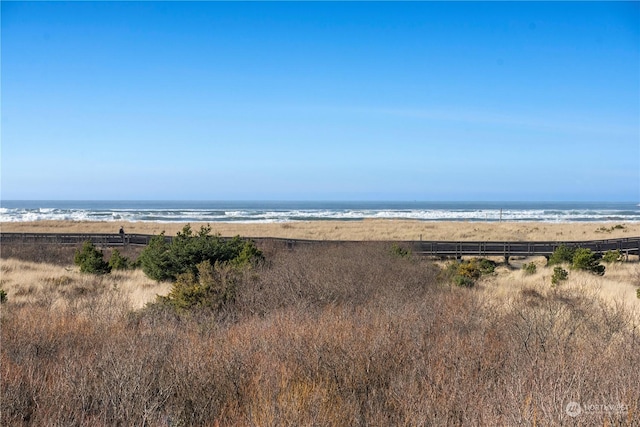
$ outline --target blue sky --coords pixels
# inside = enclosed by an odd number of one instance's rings
[[[435,3],[291,2],[282,3],[162,2],[1,2],[1,198],[8,199],[371,200],[640,201],[640,3],[556,2]]]

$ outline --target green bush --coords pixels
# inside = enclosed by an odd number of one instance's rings
[[[8,300],[6,291],[2,289],[0,289],[0,303],[6,303],[7,301]]]
[[[473,287],[478,279],[485,274],[490,274],[494,272],[496,264],[492,261],[485,259],[472,258],[474,259],[467,260],[460,262],[455,262],[448,264],[446,268],[441,272],[441,278],[458,286],[465,287]]]
[[[141,253],[137,261],[140,265],[144,273],[150,278],[159,281],[169,280],[174,278],[174,264],[171,255],[171,247],[166,241],[164,231],[159,235],[153,236],[148,244]]]
[[[571,248],[564,245],[561,245],[554,250],[553,254],[549,257],[548,265],[566,264],[570,264],[573,269],[589,271],[596,274],[603,275],[605,270],[604,266],[600,265],[598,255],[589,249],[585,248]]]
[[[493,261],[486,259],[483,258],[478,261],[480,270],[483,275],[490,274],[494,273],[496,265],[497,264]]]
[[[640,299],[640,288],[637,288],[636,293],[637,298]]]
[[[460,275],[456,275],[454,278],[454,282],[457,286],[470,288],[474,286],[475,285],[475,281],[469,277]]]
[[[253,242],[247,240],[243,241],[239,236],[235,236],[229,244],[233,246],[236,249],[232,249],[238,254],[230,260],[231,264],[236,267],[241,267],[259,264],[264,261],[264,256],[261,251],[257,248]]]
[[[391,248],[390,250],[391,254],[397,257],[402,258],[410,257],[411,255],[411,250],[402,247],[395,243],[394,243]]]
[[[529,263],[525,263],[523,266],[523,271],[526,273],[524,274],[530,275],[535,274],[537,270],[537,267],[535,263],[531,262]]]
[[[603,275],[605,271],[605,266],[600,264],[598,255],[589,249],[585,248],[579,248],[575,251],[572,263],[572,268],[575,269],[588,271],[599,275]]]
[[[197,265],[197,275],[190,271],[179,274],[168,295],[158,297],[158,301],[180,311],[196,308],[204,308],[218,310],[227,304],[235,300],[237,285],[240,279],[239,270],[228,263],[216,263],[212,265],[207,259]]]
[[[140,265],[147,276],[158,281],[168,280],[176,281],[179,275],[191,272],[196,278],[198,274],[198,265],[204,261],[208,261],[213,265],[217,262],[229,262],[236,267],[261,262],[265,259],[262,253],[253,242],[244,240],[237,236],[229,240],[222,239],[219,235],[212,235],[210,226],[202,226],[198,233],[194,233],[188,223],[183,228],[169,244],[163,233],[152,238],[149,244],[142,252],[139,258]]]
[[[104,260],[102,251],[98,250],[91,241],[85,241],[81,250],[76,250],[74,260],[75,264],[79,266],[81,272],[95,274],[106,274],[110,273],[111,269],[110,265]]]
[[[618,250],[610,250],[606,252],[605,252],[602,257],[602,261],[606,263],[613,263],[622,262],[623,258],[623,257],[622,253]]]
[[[464,261],[460,263],[458,268],[457,275],[465,277],[470,279],[475,280],[481,277],[482,273],[479,263],[477,259],[473,259],[468,261]]]
[[[559,283],[568,279],[568,272],[560,266],[556,266],[554,269],[553,275],[552,276],[551,281],[554,286],[559,284]]]
[[[548,261],[549,266],[554,265],[565,264],[563,263],[572,264],[574,255],[576,249],[568,247],[565,245],[559,245],[554,251],[550,257]]]
[[[112,253],[108,263],[112,270],[126,270],[130,268],[130,262],[128,258],[121,255],[117,249],[114,249]]]

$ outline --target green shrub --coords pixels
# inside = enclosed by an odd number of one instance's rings
[[[482,273],[479,263],[477,259],[473,259],[468,261],[464,261],[460,263],[458,268],[457,275],[469,278],[470,279],[475,280],[481,277]]]
[[[605,266],[600,264],[598,255],[589,249],[585,248],[579,248],[575,251],[572,263],[572,268],[575,269],[588,271],[599,275],[603,275],[605,271]]]
[[[480,270],[483,275],[490,274],[494,273],[496,265],[497,264],[493,261],[486,259],[483,258],[478,261]]]
[[[390,250],[391,254],[397,257],[402,258],[410,257],[411,255],[411,250],[401,247],[395,243],[394,243],[391,248]]]
[[[603,275],[605,270],[604,266],[600,265],[598,255],[589,249],[585,248],[570,248],[564,245],[561,245],[555,249],[548,262],[548,265],[564,264],[567,263],[571,265],[571,268],[581,270],[589,271],[596,274]]]
[[[0,289],[0,303],[6,303],[7,301],[8,300],[6,291],[2,289]]]
[[[138,269],[142,268],[141,261],[139,257],[134,261],[131,261],[130,259],[129,265],[130,269]]]
[[[176,281],[179,275],[190,272],[197,278],[198,272],[198,265],[204,261],[208,261],[213,265],[217,262],[229,262],[235,266],[241,266],[253,263],[259,263],[265,259],[262,253],[253,242],[244,240],[237,236],[229,240],[222,239],[219,235],[212,235],[210,226],[202,226],[198,233],[194,233],[188,223],[183,228],[169,244],[163,233],[152,238],[149,244],[142,252],[139,258],[140,265],[147,276],[158,281],[168,280]]]
[[[535,274],[537,270],[537,267],[535,263],[531,262],[529,263],[525,263],[523,266],[523,271],[526,273],[524,274],[530,275]]]
[[[457,286],[470,288],[474,286],[475,286],[475,280],[472,279],[466,276],[458,275],[454,277],[454,282]]]
[[[230,261],[233,266],[237,267],[254,266],[264,262],[264,254],[256,246],[252,241],[244,240],[237,236],[235,236],[231,241],[227,243],[231,248],[231,252],[234,254]]]
[[[121,255],[117,249],[114,249],[112,253],[108,263],[112,270],[125,270],[130,268],[130,262],[128,258]]]
[[[137,261],[140,265],[144,273],[150,278],[159,281],[169,280],[174,278],[174,264],[171,255],[170,246],[166,241],[164,231],[159,235],[153,236],[148,244],[141,253]]]
[[[158,301],[180,311],[195,308],[204,308],[218,310],[227,304],[235,300],[237,285],[240,279],[240,274],[238,270],[228,263],[217,263],[213,265],[207,260],[197,264],[197,275],[190,271],[179,274],[168,295],[158,297]]]
[[[111,269],[110,265],[103,259],[103,253],[95,247],[93,243],[89,241],[85,241],[81,250],[76,250],[74,260],[75,264],[79,266],[81,272],[95,274],[106,274],[110,273]]]
[[[474,259],[467,260],[460,262],[455,262],[448,264],[446,268],[442,271],[440,276],[445,280],[458,286],[465,287],[473,287],[477,279],[478,279],[484,274],[492,274],[495,270],[495,262],[485,259],[472,258]]]
[[[622,262],[623,258],[623,257],[622,253],[618,250],[610,250],[606,252],[605,252],[602,257],[602,261],[606,263],[613,263]]]
[[[564,263],[571,264],[573,261],[574,254],[576,249],[568,247],[565,245],[559,245],[554,251],[550,257],[548,261],[549,266],[553,265],[564,264]]]
[[[637,288],[636,293],[637,298],[640,299],[640,288]]]
[[[554,286],[559,284],[559,283],[568,279],[568,272],[560,266],[556,266],[554,269],[553,275],[552,276],[551,281]]]

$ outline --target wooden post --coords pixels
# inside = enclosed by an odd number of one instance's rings
[[[509,265],[510,250],[510,244],[505,242],[504,253],[505,264]]]

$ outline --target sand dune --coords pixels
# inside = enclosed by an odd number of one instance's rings
[[[211,223],[213,231],[224,236],[267,237],[330,240],[421,240],[458,241],[574,241],[630,237],[640,237],[640,223],[603,223],[599,222],[571,223],[519,222],[457,222],[390,220],[364,220],[360,221],[315,221],[276,223]],[[157,234],[164,230],[167,235],[174,235],[185,225],[181,223],[126,222],[35,221],[18,223],[0,223],[1,232],[85,233],[117,233],[120,226],[124,226],[126,233]],[[199,229],[201,223],[191,223],[193,229]]]

